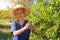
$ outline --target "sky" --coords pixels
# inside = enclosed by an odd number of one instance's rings
[[[0,0],[0,10],[7,10],[8,8],[7,9],[8,5],[10,9],[11,7],[12,9],[13,5],[9,0],[5,1],[7,0]],[[30,2],[35,4],[36,2],[36,0],[33,0]]]
[[[9,0],[7,1],[4,0],[0,0],[0,10],[7,10],[7,6],[12,7],[13,6],[10,2]]]

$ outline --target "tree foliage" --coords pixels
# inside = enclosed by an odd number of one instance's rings
[[[57,34],[56,36],[57,30],[60,26],[59,27],[60,23],[60,3],[59,5],[60,1],[58,0],[53,0],[55,1],[51,0],[50,1],[50,2],[46,4],[45,3],[44,5],[42,0],[38,0],[38,3],[36,5],[32,5],[31,8],[31,14],[25,19],[29,19],[32,23],[34,26],[35,28],[36,26],[36,28],[33,33],[30,39],[31,40],[49,40],[49,39],[53,40],[57,40],[57,36],[56,38]]]
[[[4,19],[9,18],[8,15],[9,17],[8,13],[8,10],[0,10],[0,19]]]

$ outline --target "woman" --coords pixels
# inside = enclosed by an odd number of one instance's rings
[[[32,30],[32,24],[28,21],[23,18],[26,17],[30,12],[29,8],[25,7],[27,6],[21,5],[16,5],[10,13],[10,17],[16,18],[18,20],[13,21],[11,27],[11,33],[13,36],[12,35],[12,40],[29,40],[29,35]]]

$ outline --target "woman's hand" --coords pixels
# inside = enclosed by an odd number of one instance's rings
[[[24,26],[27,28],[31,30],[32,30],[33,27],[31,23],[29,22]]]

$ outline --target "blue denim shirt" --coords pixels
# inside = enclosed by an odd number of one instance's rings
[[[29,29],[25,30],[22,34],[16,36],[12,36],[12,40],[29,40],[29,38],[30,30]],[[24,25],[19,25],[21,24],[17,21],[13,21],[11,27],[11,32],[13,32],[20,29],[24,27],[28,21],[26,21],[22,24]],[[16,27],[16,25],[17,25],[17,26]]]

